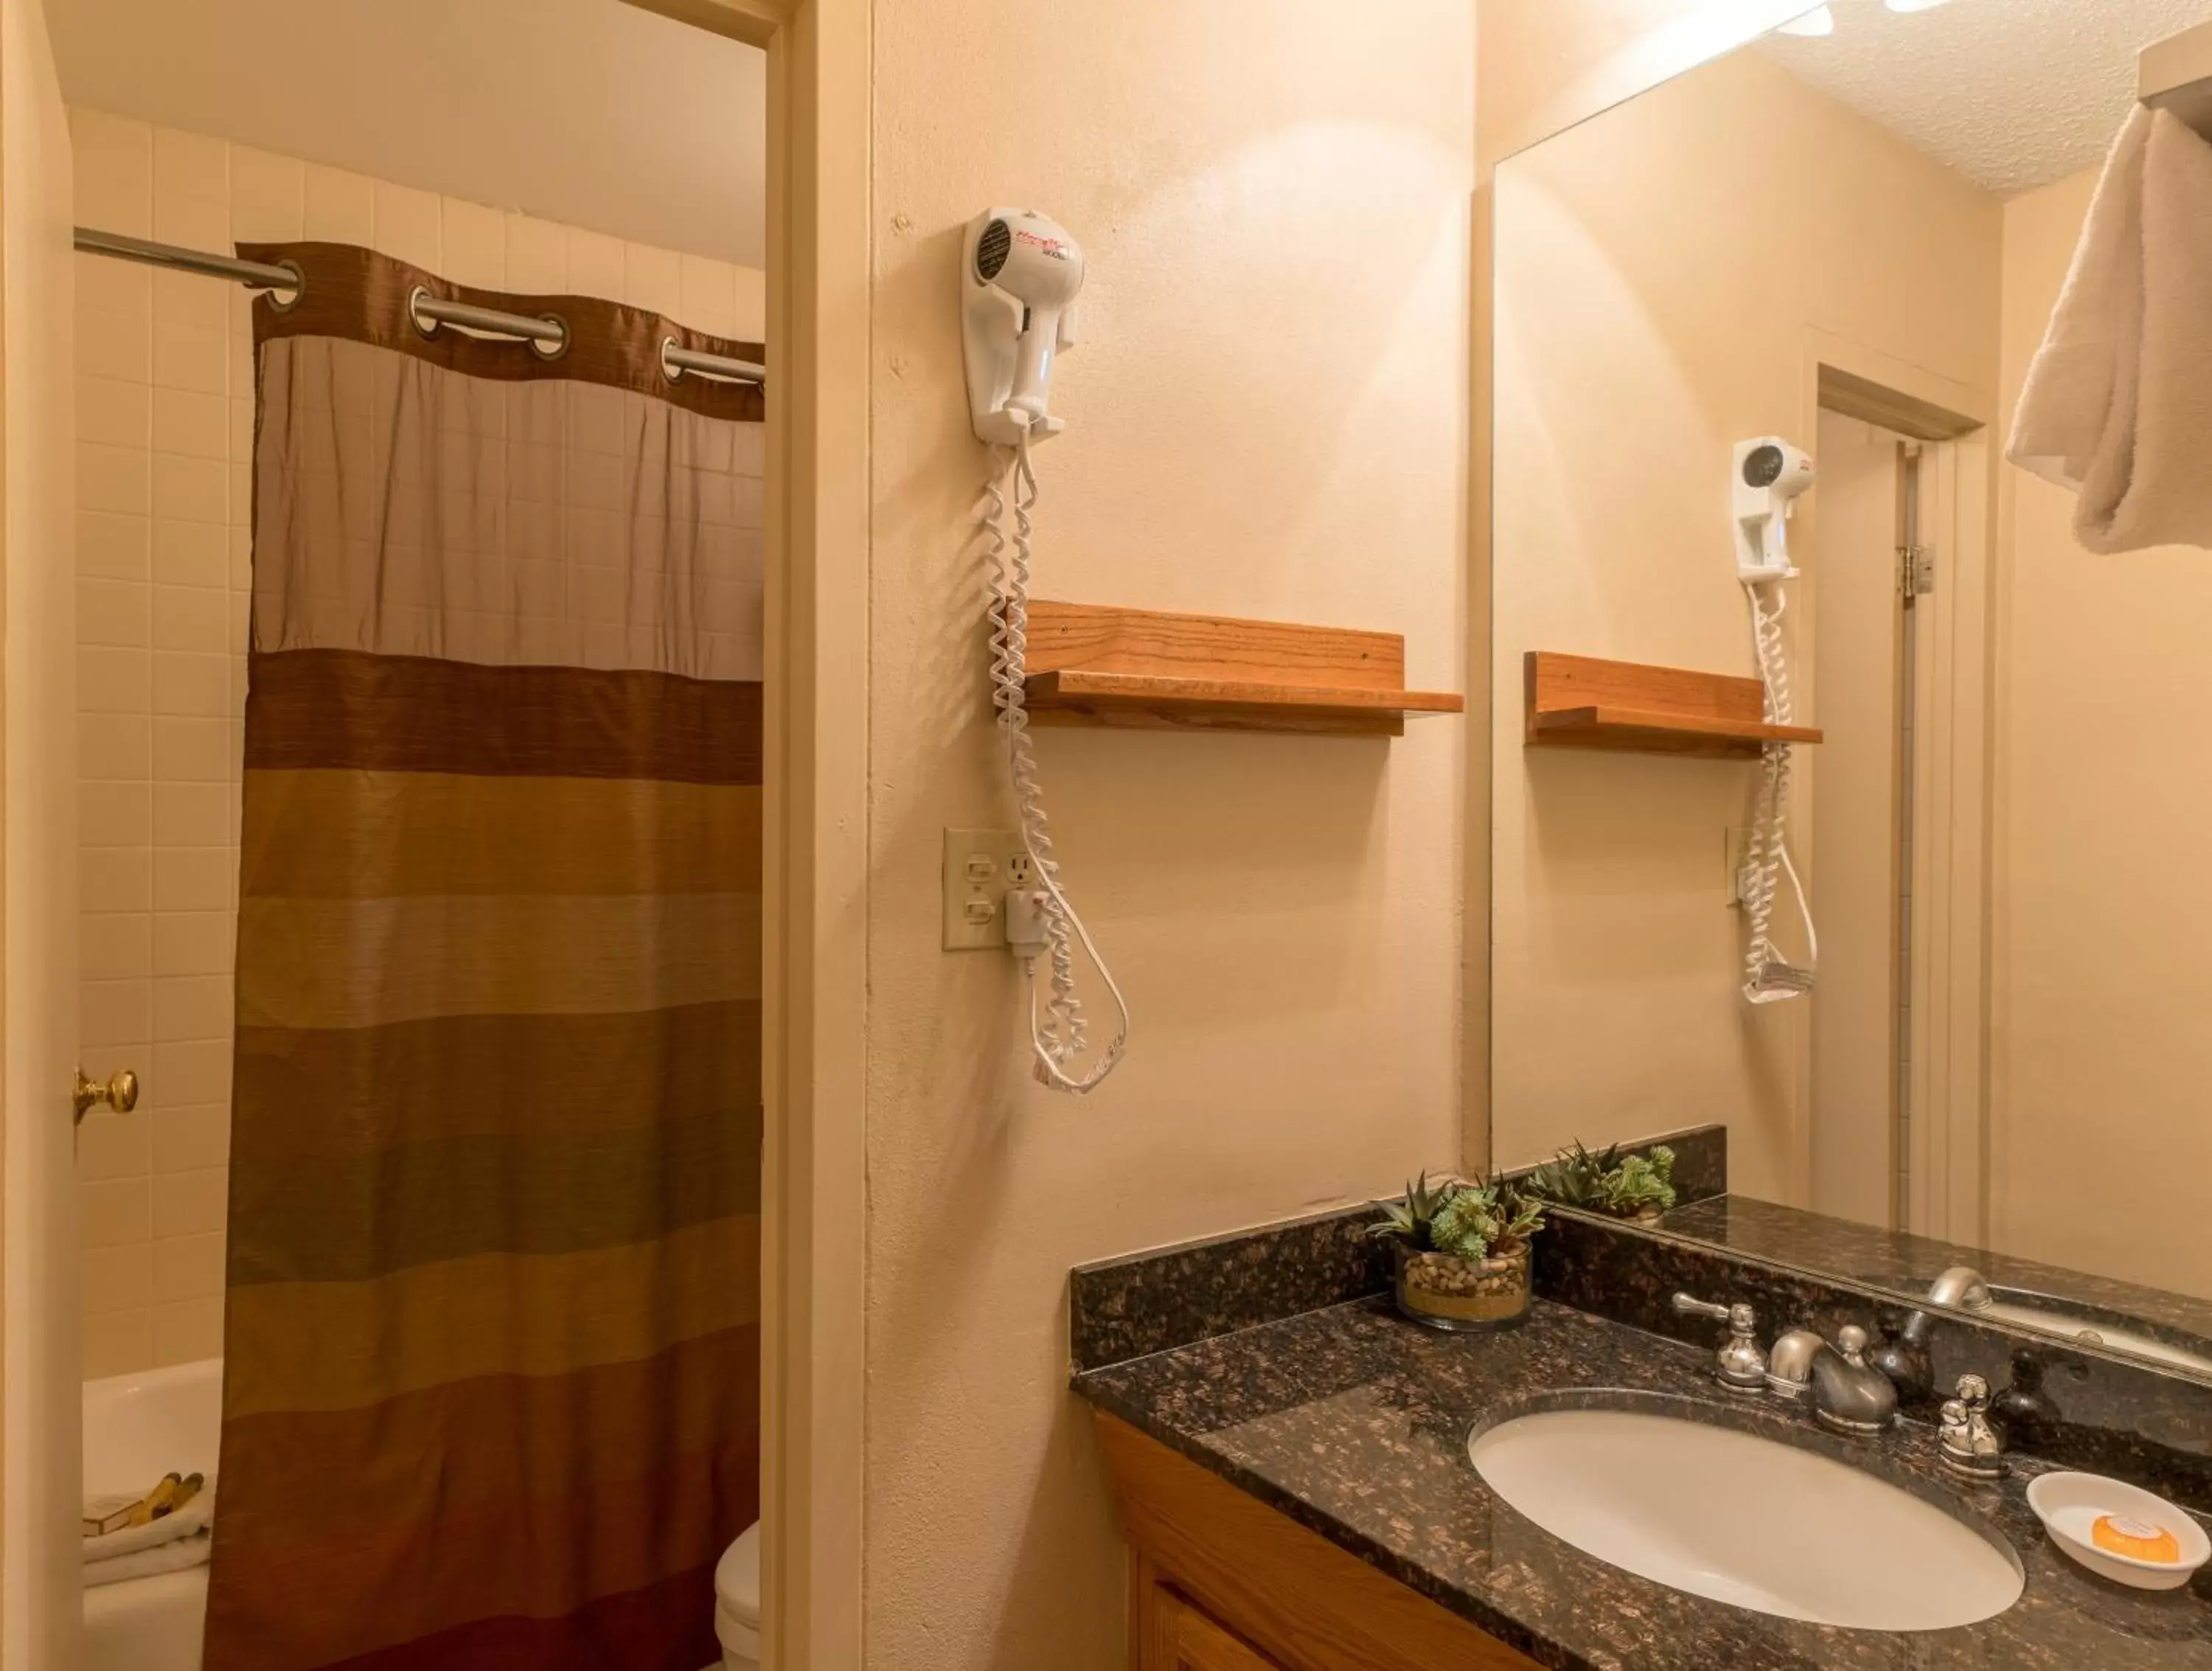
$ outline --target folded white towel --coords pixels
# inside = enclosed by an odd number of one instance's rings
[[[87,1587],[196,1565],[207,1559],[216,1497],[216,1482],[210,1479],[181,1509],[142,1525],[124,1527],[112,1533],[82,1540],[84,1583]]]
[[[186,1570],[210,1561],[212,1537],[205,1528],[192,1535],[124,1554],[87,1563],[82,1571],[82,1588],[90,1589],[170,1571]]]
[[[2212,145],[2171,113],[2140,106],[2115,145],[2093,202],[2084,234],[2045,339],[2027,379],[2008,453],[2013,462],[2079,494],[2075,532],[2085,548],[2106,554],[2177,544],[2212,547]]]

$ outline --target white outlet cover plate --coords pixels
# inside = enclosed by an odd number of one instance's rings
[[[944,831],[942,889],[942,949],[948,951],[1001,949],[1005,946],[1004,896],[1017,879],[1011,863],[1027,854],[1018,830],[946,828]],[[988,861],[988,873],[978,862],[971,872],[971,860]],[[972,911],[971,906],[988,904],[988,912]]]

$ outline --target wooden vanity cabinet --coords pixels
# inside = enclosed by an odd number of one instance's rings
[[[1133,1671],[1538,1671],[1536,1662],[1117,1419],[1099,1411],[1096,1427],[1119,1501],[1130,1558],[1130,1651]]]

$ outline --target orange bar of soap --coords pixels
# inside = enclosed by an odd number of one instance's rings
[[[2098,1517],[2091,1528],[2094,1543],[2109,1552],[2151,1562],[2171,1564],[2179,1561],[2180,1551],[2176,1536],[2163,1528],[2125,1517],[2107,1515]]]

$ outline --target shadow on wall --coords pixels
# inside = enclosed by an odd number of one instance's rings
[[[1116,1511],[1103,1486],[1107,1470],[1098,1450],[1089,1405],[1064,1392],[1039,1466],[1012,1559],[1007,1589],[996,1610],[997,1627],[982,1671],[1039,1671],[1039,1668],[1066,1666],[1067,1629],[1070,1618],[1111,1618],[1126,1609],[1127,1563]],[[1101,1664],[1119,1665],[1116,1641],[1096,1644]]]

